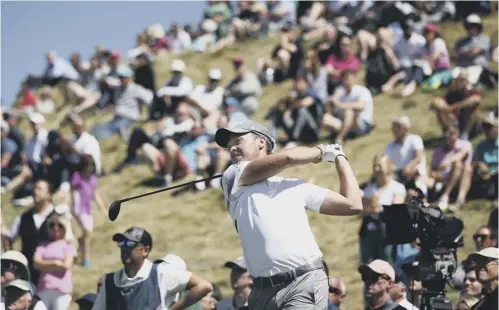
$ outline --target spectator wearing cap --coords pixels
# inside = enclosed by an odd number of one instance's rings
[[[482,294],[483,287],[481,283],[478,281],[476,272],[471,264],[468,264],[464,272],[465,273],[463,290],[462,288],[455,310],[468,310],[472,308],[478,301],[484,297]]]
[[[293,23],[288,23],[282,27],[280,33],[280,40],[278,45],[274,49],[271,54],[270,67],[275,70],[273,81],[278,83],[288,79],[293,79],[295,78],[305,55],[305,52],[303,47],[301,38],[299,37],[298,30],[295,28]],[[267,71],[267,68],[263,69]]]
[[[79,308],[77,309],[80,310],[91,310],[94,304],[97,297],[98,296],[94,293],[87,293],[75,301]]]
[[[425,151],[423,141],[421,137],[415,134],[409,133],[411,126],[411,122],[408,116],[403,115],[392,119],[392,132],[395,140],[391,142],[385,147],[384,154],[387,155],[395,166],[396,180],[404,184],[407,188],[411,187],[411,183],[422,190],[426,195],[427,189],[418,178],[427,176]]]
[[[42,303],[37,301],[34,296],[34,291],[30,283],[28,281],[17,279],[10,282],[3,287],[2,288],[2,295],[5,299],[0,305],[1,309],[18,310],[30,309],[39,310],[44,310],[48,309]]]
[[[5,191],[4,187],[14,178],[21,173],[22,169],[22,155],[21,157],[22,149],[16,143],[15,141],[9,138],[9,133],[10,129],[8,124],[6,120],[1,120],[1,169],[2,171],[1,176],[1,180],[2,192]]]
[[[373,98],[371,92],[366,87],[356,84],[355,79],[355,75],[352,71],[346,70],[341,73],[343,85],[337,88],[326,104],[326,109],[330,108],[332,110],[331,114],[325,112],[322,122],[322,126],[331,132],[335,135],[335,143],[342,145],[346,138],[353,138],[367,135],[373,128]]]
[[[335,276],[331,276],[330,278],[329,276],[329,296],[328,294],[329,301],[328,306],[328,310],[339,310],[341,304],[346,296],[346,286],[342,278],[340,277]]]
[[[3,286],[9,282],[16,279],[21,279],[26,281],[30,281],[30,275],[28,265],[28,260],[21,252],[10,250],[3,253],[1,257],[1,285]]]
[[[293,307],[312,309],[327,309],[328,283],[323,264],[322,253],[318,246],[310,229],[305,210],[309,210],[328,215],[358,215],[362,208],[359,186],[340,146],[336,145],[288,148],[272,155],[275,143],[267,128],[255,121],[246,121],[233,127],[218,129],[215,137],[217,144],[230,150],[234,164],[225,171],[222,177],[222,187],[226,204],[242,243],[245,261],[253,281],[253,288],[249,302],[249,309],[271,309]],[[341,194],[295,179],[274,177],[285,169],[312,162],[317,163],[322,161],[336,162],[336,168],[342,184]],[[286,221],[279,221],[283,211],[286,215]],[[313,299],[301,297],[315,295]],[[284,200],[286,208],[282,209]]]
[[[471,143],[467,140],[459,139],[459,129],[457,124],[450,124],[445,130],[445,139],[444,144],[436,149],[433,155],[431,166],[431,171],[429,176],[426,180],[426,185],[433,190],[438,199],[438,206],[444,211],[448,209],[449,205],[450,196],[456,186],[459,184],[459,191],[457,197],[456,204],[451,208],[455,209],[460,208],[465,202],[470,186],[472,174],[471,164],[473,151]]]
[[[469,14],[464,22],[464,27],[467,32],[467,36],[457,41],[452,51],[452,55],[456,63],[456,72],[462,71],[464,70],[468,72],[468,80],[471,85],[475,85],[479,82],[482,71],[488,67],[489,54],[490,50],[490,39],[488,35],[483,32],[483,24],[479,15],[475,14]]]
[[[493,247],[489,247],[477,252],[473,253],[468,256],[469,261],[473,262],[478,281],[483,285],[483,292],[485,297],[472,307],[473,310],[498,309],[498,271],[499,249]]]
[[[374,309],[387,310],[404,310],[405,308],[393,302],[390,296],[389,291],[395,280],[395,272],[392,266],[386,261],[377,259],[366,265],[362,265],[357,269],[361,275],[367,291],[366,300],[367,305],[366,310]]]
[[[171,66],[172,77],[164,86],[157,91],[156,95],[163,100],[162,104],[152,108],[151,112],[155,119],[159,119],[165,115],[172,115],[175,111],[180,103],[185,100],[188,95],[192,92],[193,88],[192,80],[188,77],[184,75],[186,67],[184,62],[178,59],[173,59]]]
[[[229,84],[225,87],[226,91],[225,93],[226,101],[234,101],[246,115],[251,116],[256,112],[259,106],[259,100],[262,90],[260,82],[256,74],[247,69],[244,58],[240,57],[235,57],[232,62],[234,70],[236,75]]]
[[[101,155],[101,151],[99,143],[96,138],[87,131],[83,118],[74,113],[72,113],[68,116],[73,134],[70,140],[72,147],[72,152],[81,157],[82,155],[86,154],[91,155],[95,165],[95,172],[98,176],[102,174]]]
[[[342,72],[348,70],[355,74],[359,71],[361,62],[359,58],[353,54],[352,42],[351,38],[347,36],[343,36],[339,41],[339,50],[337,54],[333,54],[329,56],[325,64],[325,65],[328,70],[329,76],[328,93],[334,93],[334,92],[344,79]]]
[[[218,310],[234,310],[239,309],[243,307],[248,306],[248,300],[253,284],[253,280],[249,273],[247,269],[246,263],[243,256],[240,256],[233,260],[226,262],[224,266],[225,268],[229,268],[231,270],[230,277],[230,285],[234,292],[233,296],[222,300],[217,303],[216,308]]]
[[[269,25],[269,32],[275,32],[280,31],[286,23],[296,24],[296,7],[295,3],[289,1],[277,0],[271,0],[267,2]]]
[[[190,272],[176,268],[164,263],[154,264],[148,259],[153,243],[151,235],[144,229],[139,227],[131,227],[123,233],[118,233],[113,236],[113,241],[115,241],[120,249],[122,262],[124,266],[122,270],[107,274],[102,280],[103,284],[98,293],[97,298],[92,309],[97,310],[114,309],[168,309],[172,310],[183,309],[197,302],[213,290],[209,282],[198,277]],[[173,304],[176,293],[189,290],[187,295]]]
[[[497,187],[498,189],[498,159],[499,155],[498,148],[498,118],[491,112],[483,121],[482,126],[485,133],[485,139],[480,142],[476,147],[473,157],[472,164],[474,171],[472,186],[470,192],[473,197],[480,198],[485,198],[493,200],[497,199],[498,195]]]
[[[62,80],[79,80],[79,74],[73,66],[62,58],[57,57],[57,53],[55,51],[51,51],[47,53],[47,66],[42,76],[43,84],[54,86],[58,84]]]
[[[407,277],[403,271],[398,267],[395,271],[395,279],[393,283],[389,289],[389,294],[392,301],[407,310],[418,310],[418,308],[408,301],[407,296],[407,289],[409,286],[409,282]]]
[[[220,86],[220,84],[222,77],[222,73],[219,68],[214,68],[209,71],[208,77],[208,81],[206,85],[201,84],[196,86],[190,95],[186,98],[185,102],[191,105],[200,115],[203,120],[203,123],[206,128],[212,129],[216,128],[216,123],[220,114],[218,113],[221,109],[223,102],[224,92],[224,88]]]
[[[49,309],[58,310],[63,310],[68,309],[71,303],[73,290],[72,271],[73,262],[77,252],[75,245],[66,238],[70,229],[70,223],[65,215],[52,214],[47,221],[48,223],[47,233],[50,239],[39,244],[33,257],[33,265],[40,273],[40,277],[37,286],[37,291],[40,298]]]
[[[460,72],[457,77],[453,81],[449,89],[444,97],[438,97],[434,99],[430,106],[430,109],[434,110],[440,125],[444,128],[447,124],[458,122],[461,133],[461,137],[464,139],[468,139],[473,126],[478,118],[478,113],[482,104],[482,98],[478,89],[469,87],[468,80],[468,74],[465,72]]]
[[[142,105],[150,106],[152,102],[154,94],[150,91],[135,83],[132,80],[133,71],[127,65],[120,65],[117,70],[117,74],[120,80],[120,85],[117,92],[114,110],[114,118],[110,121],[94,128],[91,133],[98,140],[102,140],[110,137],[115,134],[119,134],[123,137],[126,137],[128,129],[137,121],[141,119],[141,111]]]

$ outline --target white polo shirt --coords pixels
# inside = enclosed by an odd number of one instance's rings
[[[395,141],[390,142],[386,147],[384,153],[391,159],[393,163],[397,168],[397,170],[402,168],[415,158],[417,151],[424,151],[424,146],[422,138],[420,136],[413,134],[408,134],[402,143]],[[421,176],[427,175],[426,166],[426,159],[423,153],[422,159],[418,167],[418,171]]]
[[[74,147],[78,152],[91,155],[95,163],[96,170],[96,174],[99,175],[101,174],[101,152],[99,143],[94,136],[87,132],[83,132],[78,138],[75,134],[72,138],[72,143]]]
[[[373,98],[371,93],[368,88],[360,85],[354,85],[351,90],[348,94],[342,85],[338,87],[338,91],[342,94],[338,100],[342,103],[355,103],[360,101],[364,101],[366,103],[364,109],[358,113],[358,117],[366,122],[366,123],[371,124],[373,123]],[[336,109],[334,113],[343,113],[342,110]]]
[[[322,254],[316,242],[309,225],[306,210],[318,212],[328,190],[298,179],[291,179],[274,176],[258,183],[248,186],[238,186],[237,184],[244,169],[249,162],[242,162],[230,166],[224,173],[222,179],[222,186],[226,203],[241,240],[244,257],[250,273],[253,277],[265,277],[287,271],[321,258]]]

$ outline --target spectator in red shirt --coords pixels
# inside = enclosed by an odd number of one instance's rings
[[[478,90],[468,86],[468,76],[466,72],[460,72],[457,78],[456,78],[444,98],[440,97],[434,99],[429,108],[436,112],[438,120],[442,128],[446,127],[450,123],[458,122],[461,135],[461,139],[467,140],[473,125],[478,115],[477,114],[482,103],[482,99]]]

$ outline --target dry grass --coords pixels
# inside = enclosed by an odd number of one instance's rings
[[[120,268],[119,250],[111,240],[111,235],[134,225],[146,227],[152,234],[154,239],[153,260],[168,253],[176,253],[185,259],[190,270],[220,285],[225,296],[229,296],[228,273],[222,266],[225,260],[241,255],[240,242],[222,200],[222,192],[211,190],[197,194],[188,193],[179,197],[172,197],[166,193],[123,204],[119,219],[112,223],[105,218],[96,216],[93,242],[92,267],[88,271],[79,266],[74,267],[75,298],[96,289],[97,281],[103,274]],[[408,100],[383,95],[375,98],[375,115],[376,129],[370,136],[347,142],[345,149],[359,181],[367,180],[371,172],[371,160],[374,154],[381,151],[392,138],[390,128],[391,117],[400,114],[408,114],[414,123],[413,132],[427,139],[441,136],[434,115],[427,109],[433,95],[418,92]],[[310,213],[310,224],[332,273],[345,278],[349,294],[342,309],[358,309],[361,301],[361,282],[356,270],[359,262],[357,233],[360,225],[360,217],[343,218],[320,216]],[[229,58],[238,55],[244,55],[250,67],[254,68],[257,58],[268,56],[276,42],[276,38],[260,41],[241,43],[219,54],[209,55],[192,54],[181,57],[186,61],[188,76],[192,77],[195,83],[204,83],[209,68],[218,67],[224,74],[224,83],[232,76]],[[151,172],[142,164],[128,169],[118,175],[106,176],[99,180],[106,202],[152,190],[141,185],[141,181],[152,176]],[[465,247],[459,250],[460,259],[473,250],[472,235],[477,228],[487,220],[489,210],[487,206],[479,202],[469,205],[457,215],[465,221]],[[299,167],[286,171],[284,175],[298,177],[332,189],[339,189],[334,167],[323,164]],[[125,156],[126,145],[116,137],[101,143],[104,169],[109,170]],[[261,109],[255,118],[261,120],[268,106],[286,92],[290,86],[289,82],[281,85],[266,87],[261,100]],[[460,25],[448,24],[443,26],[443,33],[450,48],[463,31]],[[158,86],[168,79],[169,58],[155,62]],[[5,222],[10,224],[15,216],[24,210],[15,209],[3,198],[2,205],[2,215]],[[486,19],[486,30],[493,39],[497,37],[497,15]],[[89,129],[112,116],[100,113],[96,116],[91,114],[87,119]],[[497,106],[497,92],[485,93],[487,106]],[[427,157],[431,156],[433,150],[427,149]],[[456,293],[451,293],[452,299],[456,300]]]

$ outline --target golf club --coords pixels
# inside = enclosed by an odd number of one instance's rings
[[[196,183],[203,182],[214,179],[222,177],[222,173],[208,178],[206,178],[181,184],[165,188],[151,192],[135,196],[113,201],[109,208],[108,216],[111,221],[115,221],[120,213],[121,203],[125,202],[143,197],[151,195],[170,190],[185,186],[192,185]]]

